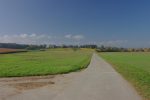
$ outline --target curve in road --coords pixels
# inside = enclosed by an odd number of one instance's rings
[[[93,54],[91,61],[91,62],[88,68],[80,72],[78,72],[67,74],[62,77],[56,77],[56,84],[52,86],[48,86],[37,89],[27,91],[23,92],[20,94],[13,96],[7,100],[142,100],[142,99],[135,90],[126,80],[122,78],[122,76],[115,71],[112,67],[111,65],[106,62],[96,54]]]

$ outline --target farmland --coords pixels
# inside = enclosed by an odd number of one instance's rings
[[[27,50],[16,49],[12,49],[4,48],[0,48],[0,54],[15,53],[20,52],[25,52]]]
[[[150,53],[135,53],[131,52],[133,53],[99,53],[99,55],[111,64],[112,64],[115,69],[121,74],[130,82],[134,85],[137,90],[146,100],[150,100]]]
[[[87,49],[82,49],[75,51],[72,49],[48,49],[50,50],[42,51],[33,51],[20,53],[8,54],[1,54],[0,57],[0,77],[4,77],[21,76],[27,76],[40,75],[57,74],[66,73],[74,71],[87,67],[90,61],[92,53],[92,51]]]

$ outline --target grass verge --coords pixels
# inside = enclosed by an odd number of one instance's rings
[[[145,100],[150,100],[150,53],[99,53],[100,56],[113,65],[114,68],[121,74],[130,82],[134,85],[138,92],[143,96]]]

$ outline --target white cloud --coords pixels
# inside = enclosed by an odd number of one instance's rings
[[[39,35],[34,33],[32,34],[20,34],[6,35],[7,34],[3,35],[0,35],[0,42],[3,43],[14,43],[29,44],[39,44],[50,43],[50,40],[51,36],[47,35]]]
[[[81,40],[84,39],[84,36],[82,35],[77,35],[73,36],[73,39],[77,40]]]
[[[74,35],[70,34],[63,36],[65,37],[57,36],[51,36],[47,34],[38,34],[34,33],[30,34],[25,33],[21,34],[0,34],[0,43],[13,43],[28,44],[75,44],[75,43],[77,44],[82,42],[84,42],[80,40],[84,39],[84,36],[82,35]]]
[[[34,33],[29,36],[31,37],[36,37],[36,34]]]
[[[3,38],[8,38],[8,35],[4,35]]]
[[[27,38],[28,36],[28,34],[20,34],[20,37],[23,38]]]
[[[82,35],[73,35],[69,34],[64,36],[66,37],[65,38],[69,39],[78,40],[76,41],[84,39],[84,36]]]
[[[65,34],[65,38],[70,39],[72,38],[72,35],[70,34],[66,35]]]
[[[123,46],[129,41],[127,40],[113,40],[109,41],[103,41],[98,43],[98,45],[113,46]]]

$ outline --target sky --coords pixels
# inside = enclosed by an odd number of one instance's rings
[[[58,44],[56,45],[65,44],[93,44],[110,46],[129,47],[150,47],[150,1],[148,0],[0,0],[0,42],[7,43],[35,44]]]

